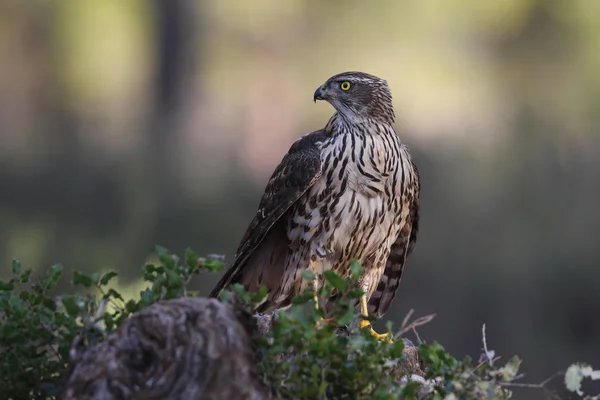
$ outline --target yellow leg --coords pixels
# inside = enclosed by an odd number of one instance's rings
[[[371,334],[379,340],[385,340],[391,343],[393,338],[388,333],[384,334],[380,334],[375,331],[371,325],[370,321],[363,319],[360,323],[360,327],[363,328],[369,327]],[[361,315],[364,317],[368,317],[368,311],[366,295],[362,295],[361,298],[361,302],[360,306],[361,310]]]
[[[318,312],[319,309],[319,305],[318,290],[318,279],[315,279],[313,283],[314,296],[315,308]]]
[[[315,304],[315,308],[318,312],[319,308],[319,300],[316,289],[315,290],[314,300]]]
[[[318,327],[323,324],[325,324],[334,327],[339,327],[330,319],[328,319],[320,318],[318,322],[317,322],[315,326]],[[318,312],[319,308],[319,299],[317,293],[317,283],[316,279],[314,285],[315,289],[315,293],[314,298],[315,304],[315,308]]]

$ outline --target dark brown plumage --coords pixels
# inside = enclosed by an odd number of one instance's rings
[[[343,276],[349,276],[349,263],[358,258],[365,270],[360,282],[368,301],[368,312],[381,316],[387,311],[396,293],[407,257],[412,251],[417,238],[419,215],[419,175],[407,149],[400,141],[393,128],[394,116],[391,93],[385,80],[360,72],[346,72],[332,77],[314,92],[314,100],[327,100],[337,110],[324,128],[306,135],[296,141],[275,170],[268,183],[258,209],[239,246],[233,263],[211,293],[213,297],[233,283],[242,283],[248,291],[256,291],[262,284],[268,288],[268,297],[261,309],[282,308],[288,306],[292,298],[309,284],[302,279],[302,272],[309,267],[317,277],[316,285],[322,284],[322,272],[330,268]]]

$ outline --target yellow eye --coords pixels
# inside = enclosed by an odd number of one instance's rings
[[[349,90],[351,85],[349,85],[351,84],[347,81],[341,83],[340,88],[345,91]]]

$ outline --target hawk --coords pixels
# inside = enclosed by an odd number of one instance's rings
[[[267,298],[258,311],[287,308],[293,297],[303,291],[309,284],[303,277],[303,271],[310,269],[316,276],[315,288],[322,286],[324,270],[332,270],[345,278],[349,276],[351,261],[358,260],[364,269],[358,285],[365,291],[360,303],[361,314],[366,317],[370,313],[380,317],[388,310],[398,288],[406,261],[416,244],[420,209],[419,203],[420,185],[419,174],[407,147],[400,140],[393,127],[395,117],[390,88],[385,80],[363,72],[345,72],[331,77],[314,92],[314,101],[325,100],[334,107],[335,112],[323,129],[304,135],[294,142],[270,178],[256,213],[240,243],[233,263],[212,291],[212,297],[232,284],[239,283],[252,293],[264,285],[267,289]],[[363,320],[360,327],[370,327],[370,322]],[[381,340],[384,336],[377,333],[371,328],[371,332]]]

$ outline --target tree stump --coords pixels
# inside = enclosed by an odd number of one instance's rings
[[[258,400],[269,399],[269,391],[258,375],[251,335],[256,332],[256,325],[252,315],[236,304],[225,304],[215,299],[197,298],[184,298],[159,302],[137,313],[124,323],[104,341],[86,349],[82,348],[81,341],[76,341],[71,349],[70,372],[61,396],[65,400],[167,399],[172,400],[247,399]]]
[[[268,388],[259,375],[257,361],[261,356],[260,350],[254,347],[253,340],[257,335],[266,334],[277,321],[273,314],[259,314],[253,315],[233,297],[227,304],[215,299],[199,298],[186,298],[159,302],[133,315],[105,340],[95,345],[85,348],[81,339],[76,339],[72,347],[68,374],[60,398],[66,400],[166,399],[171,400],[254,400],[273,399]],[[415,346],[405,340],[405,359],[399,362],[393,373],[400,380],[415,374],[420,375],[418,356]],[[339,334],[346,334],[341,329]]]

